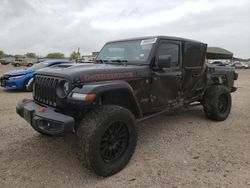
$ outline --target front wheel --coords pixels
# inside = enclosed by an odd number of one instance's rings
[[[105,105],[87,114],[80,124],[80,126],[77,131],[78,142],[79,146],[79,151],[80,159],[84,161],[88,169],[92,170],[98,175],[106,177],[114,174],[120,171],[126,166],[133,154],[136,146],[137,138],[137,133],[135,125],[135,118],[133,114],[128,110],[122,107],[113,105]]]
[[[209,88],[208,88],[204,95],[203,102],[204,111],[206,116],[210,119],[218,121],[222,121],[226,119],[228,116],[231,110],[231,95],[228,89],[224,86],[213,86]]]

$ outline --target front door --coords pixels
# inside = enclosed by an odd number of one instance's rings
[[[180,95],[181,79],[182,74],[181,73],[181,43],[177,41],[162,40],[159,44],[156,54],[156,67],[153,71],[152,88],[152,94],[151,99],[153,106],[154,109],[157,110],[157,108],[163,108],[170,105],[176,104]],[[157,65],[158,57],[161,56],[170,56],[171,58],[171,62],[168,67],[162,68],[158,68]]]

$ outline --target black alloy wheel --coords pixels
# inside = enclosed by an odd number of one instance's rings
[[[209,88],[208,88],[203,97],[203,101],[202,102],[204,109],[205,114],[207,117],[208,118],[217,121],[221,121],[225,120],[228,116],[231,110],[232,101],[231,100],[231,95],[229,89],[224,86],[220,85],[216,85]]]
[[[228,108],[228,99],[226,95],[224,94],[223,94],[219,96],[218,105],[218,111],[221,113],[225,113]]]
[[[134,152],[136,146],[137,138],[137,132],[135,124],[135,116],[127,109],[120,106],[114,105],[104,105],[99,107],[85,115],[81,122],[80,122],[78,130],[77,128],[78,147],[78,154],[80,159],[87,168],[93,171],[98,175],[105,177],[110,176],[120,171],[127,165],[131,158]]]
[[[126,150],[128,145],[129,139],[129,133],[127,127],[124,123],[120,122],[115,122],[110,125],[110,126],[105,132],[102,138],[100,146],[100,152],[101,156],[105,162],[110,163],[118,159]]]

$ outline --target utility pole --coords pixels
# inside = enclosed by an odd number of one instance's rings
[[[77,60],[75,61],[80,62],[81,58],[80,51],[80,47],[78,47],[77,52]]]

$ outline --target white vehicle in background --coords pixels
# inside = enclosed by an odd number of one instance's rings
[[[249,69],[250,68],[250,64],[246,62],[243,62],[242,65],[244,69]]]
[[[211,64],[219,66],[232,66],[232,65],[229,61],[225,61],[218,60],[214,61],[211,63]]]
[[[249,69],[250,68],[250,64],[245,62],[236,62],[232,65],[237,69]]]

